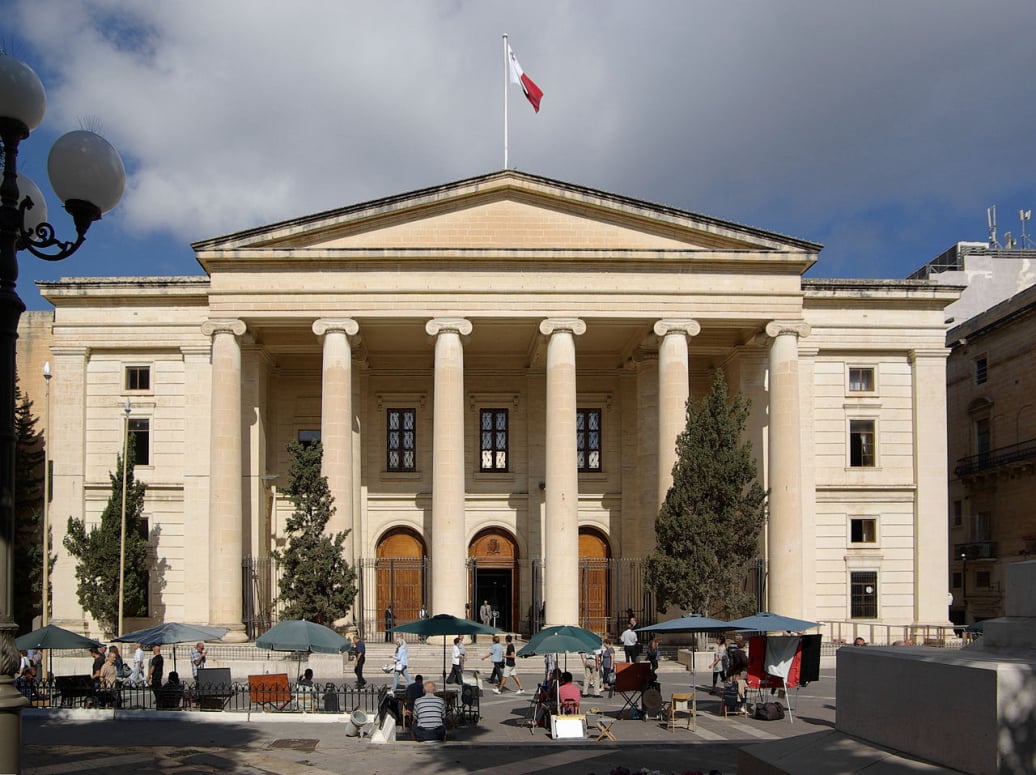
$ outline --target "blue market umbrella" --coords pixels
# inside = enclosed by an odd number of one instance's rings
[[[635,632],[675,633],[722,632],[739,629],[730,623],[699,614],[691,613],[674,619],[639,628]]]
[[[763,632],[790,631],[799,631],[819,627],[820,623],[785,616],[769,612],[760,612],[753,615],[734,620],[728,623],[730,628],[746,631]]]
[[[123,634],[113,640],[117,642],[141,643],[147,645],[173,645],[174,670],[177,669],[176,643],[219,640],[227,632],[227,628],[174,622],[166,622],[149,628]]]

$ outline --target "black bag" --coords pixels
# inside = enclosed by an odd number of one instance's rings
[[[336,713],[340,712],[340,707],[338,694],[336,689],[333,684],[328,683],[325,690],[324,697],[324,710],[327,712],[332,712]]]
[[[755,707],[754,718],[758,720],[782,720],[785,716],[785,712],[781,703],[777,702],[758,703]]]

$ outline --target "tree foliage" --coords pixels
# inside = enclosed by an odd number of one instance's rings
[[[343,555],[343,543],[349,531],[345,531],[329,536],[323,532],[335,510],[326,477],[321,474],[322,446],[319,442],[304,444],[296,441],[289,445],[290,464],[287,492],[294,506],[294,511],[285,524],[288,540],[285,550],[273,553],[281,566],[279,585],[283,619],[305,619],[329,626],[337,619],[344,617],[356,595],[356,572]]]
[[[107,633],[114,633],[118,623],[120,551],[122,502],[123,455],[118,455],[115,473],[110,472],[111,494],[98,524],[88,529],[84,520],[69,516],[64,546],[76,560],[77,596],[82,607],[93,616]],[[148,540],[143,530],[142,517],[146,485],[134,479],[134,448],[129,444],[126,476],[126,519],[125,542],[124,617],[146,609],[149,578],[148,567]]]
[[[32,629],[33,618],[42,611],[42,568],[44,475],[45,453],[43,449],[44,440],[36,428],[38,419],[33,413],[33,401],[24,395],[16,381],[15,394],[15,430],[16,438],[15,461],[15,530],[13,561],[14,617],[19,626],[19,632],[27,632]]]
[[[678,459],[673,469],[673,481],[656,520],[656,548],[645,562],[645,582],[654,590],[659,611],[674,605],[688,611],[736,617],[754,611],[755,597],[743,590],[747,562],[758,555],[760,533],[765,519],[765,492],[759,484],[750,442],[740,441],[751,405],[740,393],[728,404],[728,390],[721,370],[716,370],[711,392],[700,401],[688,400],[686,427],[677,440]]]

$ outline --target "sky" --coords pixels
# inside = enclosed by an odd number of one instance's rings
[[[19,291],[29,309],[48,309],[33,283],[65,276],[201,275],[191,242],[503,169],[503,94],[510,100],[510,166],[530,173],[822,243],[825,247],[808,277],[902,278],[960,240],[987,241],[986,208],[998,207],[999,231],[1020,238],[1019,210],[1036,208],[1036,3],[1031,0],[644,0],[441,0],[280,0],[0,0],[0,45],[39,73],[48,94],[45,122],[22,145],[18,166],[44,191],[59,238],[70,239],[74,228],[46,181],[46,158],[53,140],[68,130],[98,130],[120,151],[128,172],[127,189],[118,207],[91,228],[84,246],[68,260],[50,264],[21,253]],[[503,33],[526,72],[545,93],[538,115],[504,76]]]

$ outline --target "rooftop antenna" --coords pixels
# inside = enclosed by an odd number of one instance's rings
[[[1005,249],[1012,249],[1016,247],[1018,243],[1013,237],[1011,232],[1009,231],[1004,233],[1004,245]]]
[[[988,243],[990,248],[1000,248],[1001,246],[997,238],[997,225],[996,204],[987,208],[987,224],[989,231]]]
[[[1031,209],[1027,210],[1019,210],[1019,218],[1021,226],[1021,240],[1020,244],[1023,249],[1036,246],[1026,232],[1026,222],[1031,219],[1032,211]]]

